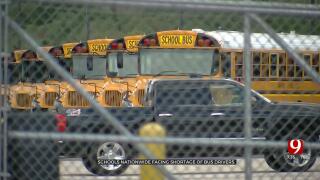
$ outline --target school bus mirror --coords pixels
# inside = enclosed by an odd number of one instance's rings
[[[118,52],[117,55],[117,68],[123,68],[123,53]]]
[[[86,58],[87,64],[87,70],[89,71],[93,71],[93,58],[91,55]]]

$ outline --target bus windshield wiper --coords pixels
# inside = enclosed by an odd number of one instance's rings
[[[132,76],[139,75],[136,73],[132,74],[125,74],[121,76],[118,77],[121,77]]]
[[[197,73],[178,73],[178,75],[186,75],[192,77],[200,77],[205,76],[205,74]]]
[[[170,70],[165,70],[167,71],[162,71],[154,75],[154,76],[158,76],[162,75],[166,73],[178,73],[178,71]]]
[[[107,75],[84,75],[84,78],[87,79],[94,78],[95,77],[102,78],[106,76]]]

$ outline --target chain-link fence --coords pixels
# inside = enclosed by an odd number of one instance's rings
[[[320,45],[319,1],[197,1],[117,0],[68,1],[54,0],[1,0],[0,5],[0,48],[1,52],[0,81],[0,109],[0,175],[1,179],[294,179],[320,179],[320,169],[318,160],[320,123]]]

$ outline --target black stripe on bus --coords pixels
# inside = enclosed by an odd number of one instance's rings
[[[269,90],[270,91],[266,90],[257,90],[257,92],[259,92],[261,94],[309,94],[311,95],[316,94],[320,94],[320,91],[316,91],[304,90],[299,91],[295,90]]]

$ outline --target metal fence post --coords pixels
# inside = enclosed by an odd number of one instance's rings
[[[251,141],[252,136],[251,131],[252,124],[251,119],[251,75],[250,50],[251,46],[250,31],[251,26],[250,25],[250,19],[248,14],[246,13],[244,17],[244,52],[243,57],[244,55],[245,73],[245,81],[244,104],[245,112],[244,116],[245,120],[244,122],[245,140],[247,141]],[[251,152],[252,154],[252,148],[248,146],[246,147],[245,148],[245,177],[247,180],[251,180],[252,178],[252,168],[251,163],[252,157]]]
[[[7,164],[7,134],[6,109],[5,104],[6,106],[6,100],[5,96],[7,95],[7,76],[8,58],[6,55],[7,49],[8,51],[7,37],[8,33],[7,28],[7,21],[1,17],[0,20],[0,59],[1,63],[0,72],[1,97],[0,99],[1,105],[2,103],[0,110],[0,137],[1,135],[0,144],[1,145],[0,152],[0,157],[1,161],[0,168],[0,175],[1,179],[6,180],[7,178],[7,171],[8,173]],[[0,13],[3,14],[8,14],[7,0],[3,1],[0,5]]]
[[[4,93],[3,90],[3,70],[2,61],[3,45],[3,39],[2,32],[3,24],[2,26],[3,21],[1,20],[3,19],[1,16],[0,21],[0,59],[1,57],[0,62],[1,62],[0,65],[0,94],[1,92],[0,101],[1,104],[0,109],[0,163],[0,179],[2,179],[2,173],[4,173],[3,169],[4,161],[3,152],[4,148],[3,143],[4,137],[3,130],[4,132],[3,121],[3,112],[2,114],[3,108],[2,104],[3,102],[2,93]],[[0,14],[2,14],[2,4],[0,4]]]
[[[4,150],[3,151],[3,159],[4,163],[3,168],[3,172],[5,173],[4,180],[7,180],[8,167],[7,162],[7,154],[8,156],[7,149],[7,144],[8,138],[7,133],[8,135],[7,126],[8,128],[7,121],[7,107],[6,107],[8,103],[6,102],[8,98],[4,98],[4,104],[3,117],[4,121],[3,124],[4,128],[3,133],[4,137],[3,146]],[[4,93],[5,97],[8,93],[8,89],[7,91],[8,85],[8,76],[7,78],[8,70],[8,56],[5,56],[4,59],[4,70],[3,68],[4,76],[3,78],[4,82]],[[7,19],[4,19],[4,34],[4,52],[7,53],[8,51],[8,23]],[[8,0],[5,0],[5,6],[4,4],[5,12],[6,17],[8,14]]]

